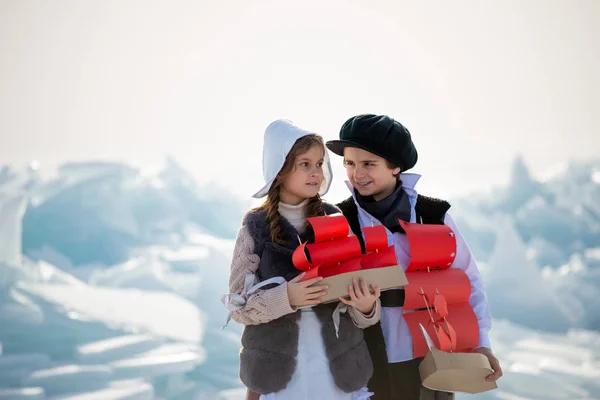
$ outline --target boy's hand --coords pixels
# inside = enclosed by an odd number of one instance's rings
[[[376,301],[380,296],[380,287],[371,285],[374,293],[371,293],[364,279],[360,276],[360,285],[356,278],[353,279],[353,283],[349,285],[349,291],[350,301],[343,297],[339,297],[339,300],[345,304],[352,306],[362,313],[367,314],[371,313]]]
[[[290,306],[295,307],[299,307],[319,304],[321,302],[320,298],[326,294],[329,286],[318,286],[308,287],[323,279],[322,277],[317,277],[303,282],[299,282],[304,278],[305,274],[304,272],[288,282],[287,289]]]
[[[473,352],[482,354],[487,357],[494,372],[486,377],[486,381],[490,382],[494,382],[498,380],[503,374],[501,366],[499,361],[494,355],[490,349],[484,347],[480,347],[473,350]]]

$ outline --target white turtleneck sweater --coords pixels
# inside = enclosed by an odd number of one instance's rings
[[[305,215],[305,209],[308,203],[308,199],[307,199],[297,205],[292,205],[280,202],[278,208],[280,215],[290,222],[293,227],[298,231],[301,232],[304,224],[306,220]]]

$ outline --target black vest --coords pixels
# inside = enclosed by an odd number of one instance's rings
[[[240,355],[240,377],[243,383],[254,392],[265,394],[279,391],[285,388],[291,379],[296,367],[296,359],[298,348],[299,327],[297,322],[302,313],[298,311],[264,324],[245,326],[241,341],[243,348]],[[338,339],[331,315],[339,302],[335,302],[312,307],[322,325],[321,331],[331,372],[335,383],[342,390],[349,393],[366,386],[373,373],[373,365],[364,339],[363,330],[355,326],[347,313],[341,314]],[[261,281],[278,276],[282,276],[289,281],[300,273],[292,264],[292,253],[298,245],[297,231],[285,218],[281,218],[284,245],[275,244],[270,239],[269,225],[264,210],[253,210],[245,216],[244,221],[255,243],[255,252],[260,258],[257,275]],[[324,211],[330,214],[341,212],[334,206],[324,202]],[[300,234],[301,239],[305,239],[304,234]]]
[[[364,330],[364,335],[374,367],[374,373],[368,384],[369,389],[375,393],[373,399],[392,399],[392,391],[385,342],[381,324],[378,323]],[[451,205],[444,200],[418,195],[415,207],[416,220],[425,224],[443,224],[445,215]],[[337,204],[348,221],[352,231],[357,235],[364,253],[364,241],[358,216],[358,209],[353,198],[349,198]],[[383,307],[403,306],[405,293],[402,289],[386,291],[381,293],[381,303]],[[395,379],[407,379],[402,377],[395,377]]]

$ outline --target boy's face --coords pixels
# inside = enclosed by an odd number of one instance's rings
[[[347,174],[349,180],[355,189],[363,196],[372,196],[377,201],[389,196],[395,189],[397,180],[397,176],[400,172],[400,168],[391,169],[385,159],[381,157],[362,149],[353,147],[346,147],[344,150],[344,164]]]

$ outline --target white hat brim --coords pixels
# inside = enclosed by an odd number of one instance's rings
[[[264,186],[251,197],[256,198],[261,198],[266,196],[277,176],[283,167],[287,156],[296,141],[300,138],[313,133],[293,125],[293,122],[286,120],[277,120],[270,124],[265,131],[265,138],[263,146],[263,177],[268,178],[265,182]],[[322,197],[330,188],[333,173],[327,149],[324,147],[324,157],[325,165],[324,172],[324,182],[322,187],[320,188],[319,193]]]
[[[261,189],[252,196],[254,198],[261,198],[265,197],[268,193],[268,192],[276,177],[273,177],[270,181],[265,184]]]

